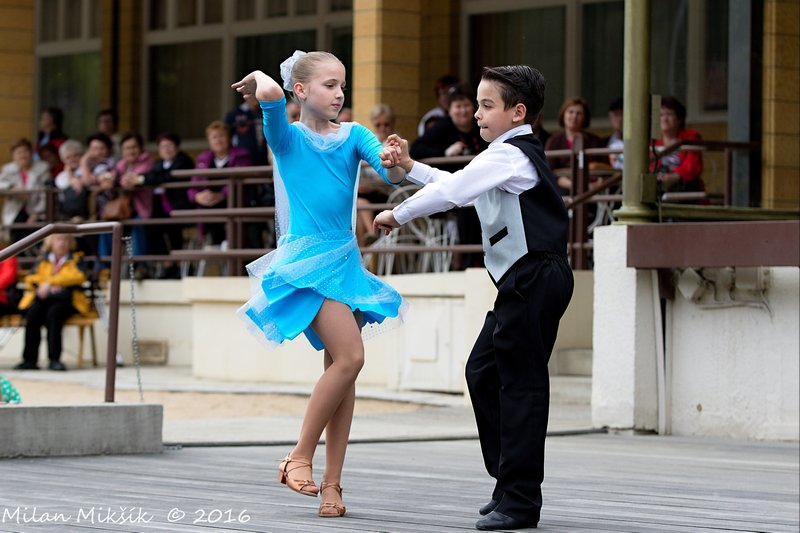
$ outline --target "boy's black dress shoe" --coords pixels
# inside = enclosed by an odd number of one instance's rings
[[[59,361],[50,361],[49,365],[49,369],[51,370],[60,371],[65,371],[66,369],[65,365]]]
[[[492,498],[489,502],[482,506],[479,510],[480,515],[484,516],[492,512],[499,505],[499,501]]]
[[[39,368],[36,363],[29,362],[25,361],[24,361],[12,367],[15,370],[38,370]]]
[[[479,530],[508,530],[528,528],[537,528],[538,521],[530,520],[521,520],[503,514],[497,511],[493,511],[485,517],[477,521],[475,527]]]

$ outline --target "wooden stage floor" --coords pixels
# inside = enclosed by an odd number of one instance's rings
[[[323,519],[316,516],[318,500],[295,494],[276,482],[278,460],[289,450],[284,447],[189,447],[167,450],[157,455],[0,459],[0,532],[196,531],[299,532],[453,532],[473,530],[478,508],[491,492],[492,482],[484,472],[477,440],[463,440],[351,444],[343,482],[347,516],[340,519]],[[545,502],[539,529],[546,531],[581,532],[746,531],[797,532],[800,528],[800,484],[797,443],[767,443],[669,437],[596,434],[548,437]],[[320,481],[323,452],[320,447],[316,479]]]

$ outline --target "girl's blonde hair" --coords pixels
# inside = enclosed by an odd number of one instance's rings
[[[319,64],[326,62],[334,61],[340,63],[344,67],[343,63],[333,54],[325,51],[313,51],[300,56],[296,61],[292,67],[291,74],[291,84],[293,87],[295,83],[307,83],[313,78],[316,69]],[[297,104],[301,103],[292,90],[291,97]]]

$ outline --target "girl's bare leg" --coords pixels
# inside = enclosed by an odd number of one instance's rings
[[[322,482],[340,484],[343,467],[353,416],[355,400],[355,384],[353,384],[332,416],[325,429],[326,440],[326,455],[325,470]],[[342,503],[341,495],[337,491],[327,488],[322,495],[325,501]],[[326,349],[325,354],[325,365],[326,369],[334,362]]]
[[[340,476],[352,417],[355,393],[355,382],[364,362],[364,350],[359,328],[348,306],[337,301],[326,299],[312,324],[312,328],[326,347],[326,369],[312,391],[304,418],[299,440],[291,455],[296,459],[312,461],[317,444],[325,427],[329,426],[327,440],[333,437],[332,455],[327,456],[326,464],[330,462],[333,469],[338,462],[338,476]],[[292,479],[311,479],[310,469],[298,468],[293,472]],[[326,481],[333,482],[339,479],[328,479],[326,467]]]
[[[354,383],[326,426],[326,467],[322,482],[340,484],[349,436],[352,424],[355,400],[355,385]],[[334,490],[326,490],[323,500],[341,503],[341,494]],[[326,370],[334,361],[326,349],[325,354],[325,366]],[[354,317],[360,331],[363,316],[361,312],[355,312]]]

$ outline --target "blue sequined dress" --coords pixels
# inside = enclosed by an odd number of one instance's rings
[[[303,332],[317,350],[325,347],[310,326],[326,297],[344,303],[363,314],[362,336],[369,337],[400,322],[402,315],[403,300],[399,293],[364,268],[355,237],[355,203],[360,163],[364,159],[386,180],[386,171],[380,165],[379,154],[382,148],[375,135],[358,123],[343,123],[338,132],[323,136],[312,131],[299,122],[288,124],[285,114],[285,99],[259,102],[263,112],[265,137],[275,156],[276,229],[278,236],[277,249],[247,265],[251,288],[251,297],[237,312],[251,332],[271,348]]]

